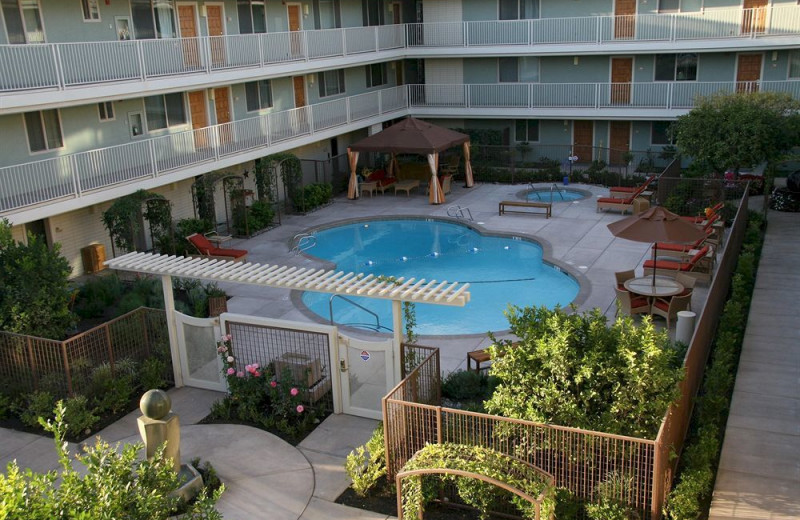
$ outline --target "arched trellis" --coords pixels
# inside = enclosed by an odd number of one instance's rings
[[[175,254],[176,250],[176,244],[175,240],[171,209],[172,205],[170,201],[165,198],[154,196],[144,200],[143,202],[146,207],[144,217],[148,222],[151,237],[154,249],[162,253]]]
[[[276,190],[277,192],[277,179],[279,170],[284,186],[284,211],[289,212],[291,207],[298,195],[298,193],[302,193],[302,165],[300,159],[292,153],[284,152],[267,156],[262,159],[266,164],[272,178],[275,179]]]
[[[231,199],[242,197],[242,206],[245,205],[244,179],[242,175],[237,175],[227,172],[210,172],[200,177],[191,185],[195,217],[211,222],[212,228],[216,231],[219,223],[216,217],[216,205],[215,194],[217,185],[221,180],[223,188],[223,199],[225,218],[224,222],[226,233],[231,234],[233,227],[231,221],[234,205]],[[244,214],[245,221],[247,213],[245,209]]]
[[[422,477],[426,475],[438,475],[456,480],[461,478],[477,480],[507,491],[531,505],[532,514],[527,517],[536,520],[549,520],[554,518],[554,498],[553,493],[555,479],[553,475],[524,461],[485,447],[445,443],[427,445],[416,453],[396,476],[396,485],[398,520],[403,520],[405,512],[415,513],[422,519]],[[406,497],[403,493],[403,481],[412,477],[419,477],[417,497]],[[486,473],[494,473],[495,477],[475,471],[486,465]],[[476,454],[482,461],[481,465],[474,462]],[[541,491],[535,494],[530,492],[539,486]]]
[[[103,212],[102,220],[110,235],[112,247],[112,256],[116,256],[116,248],[128,252],[147,248],[144,242],[144,235],[140,234],[144,220],[147,220],[154,248],[165,253],[174,253],[174,232],[172,227],[171,202],[161,195],[141,190],[117,199],[110,208]]]

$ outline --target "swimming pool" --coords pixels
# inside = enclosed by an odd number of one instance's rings
[[[569,304],[579,293],[579,284],[572,276],[543,261],[541,245],[528,240],[483,235],[469,227],[451,222],[431,219],[388,219],[361,221],[316,231],[316,246],[306,253],[335,263],[338,270],[369,274],[432,280],[470,282],[471,301],[464,307],[416,304],[417,333],[427,335],[475,334],[508,329],[508,323],[503,313],[509,304],[520,306],[545,305],[549,307]],[[327,321],[332,300],[334,320],[340,324],[364,324],[365,329],[376,324],[376,318],[357,306],[328,294],[305,292],[302,297],[303,304]],[[392,323],[390,301],[353,297],[353,301],[378,315],[382,331],[387,332]]]
[[[537,201],[554,203],[563,202],[569,202],[579,200],[586,198],[588,194],[582,191],[565,188],[555,187],[551,190],[550,188],[537,188],[527,191],[525,195],[526,200],[530,201],[539,202]]]

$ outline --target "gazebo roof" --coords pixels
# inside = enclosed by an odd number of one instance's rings
[[[351,150],[361,152],[380,152],[430,154],[438,152],[463,143],[469,141],[469,136],[446,128],[441,127],[410,117],[376,134],[350,145]]]
[[[232,282],[307,291],[346,295],[365,296],[373,298],[454,306],[463,306],[470,300],[469,285],[453,282],[408,278],[398,278],[395,282],[379,279],[372,274],[368,275],[321,269],[304,268],[224,260],[134,252],[104,262],[110,268],[141,273],[195,278],[220,282]]]

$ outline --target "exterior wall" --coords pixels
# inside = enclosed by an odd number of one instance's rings
[[[462,21],[462,0],[437,0],[432,2],[423,2],[423,19],[425,23],[448,22]],[[469,6],[468,13],[473,7],[477,9],[479,6]],[[479,4],[490,4],[493,2],[479,2]],[[470,20],[470,18],[463,18],[463,20]]]
[[[540,67],[540,83],[570,83],[603,82],[609,81],[610,73],[610,61],[608,56],[578,56],[578,65],[574,65],[573,56],[543,57]]]

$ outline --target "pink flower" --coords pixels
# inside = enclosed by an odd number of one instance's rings
[[[219,353],[223,353],[227,352],[227,347],[223,345],[218,347],[217,350]]]
[[[304,409],[303,405],[298,405],[296,408],[297,413],[301,413],[305,410]]]
[[[290,394],[293,396],[295,396],[299,393],[297,388],[293,388],[290,390]]]
[[[245,375],[246,374],[242,371],[238,371],[236,375],[238,376],[236,377],[243,378]]]
[[[255,371],[251,374],[255,377],[259,377],[261,376],[261,372]]]
[[[223,341],[230,341],[232,340],[232,336],[229,334],[222,336]]]
[[[277,386],[277,382],[273,380],[273,381],[270,382],[270,386],[273,388],[276,388]]]
[[[235,373],[235,369],[231,367],[229,368],[228,368],[226,372],[229,376],[234,374]]]
[[[227,362],[229,363],[233,363],[234,361],[234,357],[232,356],[228,356],[227,358]]]
[[[255,372],[255,369],[253,365],[248,364],[248,365],[245,366],[245,370],[250,373],[253,374],[251,373]]]
[[[255,363],[251,365],[254,368],[252,369],[257,369],[261,366],[257,363]]]

